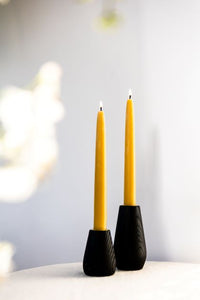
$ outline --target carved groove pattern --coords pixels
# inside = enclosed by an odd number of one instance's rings
[[[143,228],[142,219],[139,206],[120,206],[115,236],[115,241],[114,245],[117,264],[118,269],[127,270],[137,270],[142,268],[145,262],[146,258],[146,247],[144,233]]]
[[[116,262],[114,249],[110,232],[109,230],[105,231],[100,231],[90,230],[89,233],[84,256],[83,263],[83,268],[86,275],[93,276],[107,276],[111,275],[115,272],[116,266]]]

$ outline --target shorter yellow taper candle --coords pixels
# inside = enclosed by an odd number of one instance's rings
[[[107,213],[106,210],[106,149],[105,126],[105,119],[102,104],[100,101],[100,108],[97,116],[96,139],[96,147],[95,170],[95,175],[94,198],[94,230],[106,230]]]
[[[129,94],[129,99],[127,100],[126,111],[125,133],[125,157],[124,178],[124,205],[136,205],[136,188],[135,167],[135,134],[134,109],[134,105],[132,99],[131,100],[132,94],[130,89]]]

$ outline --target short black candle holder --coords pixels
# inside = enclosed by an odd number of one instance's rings
[[[144,233],[143,229],[142,218],[140,210],[140,206],[120,206],[119,211],[117,224],[116,229],[114,245],[115,252],[116,258],[117,268],[121,270],[138,270],[142,269],[146,259],[146,247]]]
[[[105,276],[109,276],[114,274],[116,269],[116,262],[113,244],[112,241],[111,234],[109,230],[101,231],[94,230],[90,230],[89,233],[86,246],[83,262],[83,269],[85,274],[89,276],[98,276],[96,277]]]

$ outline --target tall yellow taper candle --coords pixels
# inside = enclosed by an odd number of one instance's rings
[[[125,157],[124,178],[124,205],[136,205],[136,189],[135,168],[135,134],[134,109],[134,105],[132,99],[132,93],[130,89],[129,92],[129,99],[127,100],[126,111],[125,135]]]
[[[106,150],[105,127],[105,121],[103,109],[102,102],[100,102],[100,108],[97,116],[96,139],[96,147],[95,170],[95,175],[94,198],[94,230],[106,230],[107,213],[106,210]]]

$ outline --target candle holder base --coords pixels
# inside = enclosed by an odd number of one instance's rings
[[[113,244],[112,241],[111,234],[109,230],[102,231],[90,230],[89,233],[86,246],[83,262],[83,269],[85,274],[89,276],[98,276],[96,277],[105,276],[109,276],[114,274],[116,269],[116,262]]]
[[[144,233],[143,229],[142,218],[139,206],[125,206],[121,205],[119,209],[118,219],[116,229],[114,245],[115,252],[116,258],[117,268],[121,270],[138,270],[142,269],[146,259],[146,247]]]

